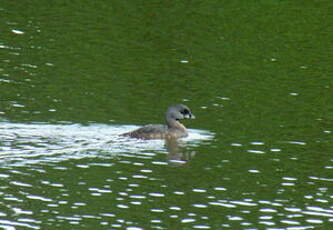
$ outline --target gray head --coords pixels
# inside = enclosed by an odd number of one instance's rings
[[[178,121],[182,119],[188,118],[189,119],[194,119],[195,117],[191,112],[189,108],[185,105],[181,104],[177,104],[169,107],[166,113],[166,121],[168,122],[174,120]]]

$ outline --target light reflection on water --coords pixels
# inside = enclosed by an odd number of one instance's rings
[[[0,189],[0,227],[7,229],[44,229],[55,227],[68,226],[86,228],[97,226],[114,229],[167,229],[171,227],[195,229],[313,229],[319,225],[333,222],[333,209],[327,185],[315,186],[305,192],[298,193],[296,189],[305,186],[311,187],[317,182],[331,182],[331,178],[308,175],[280,174],[273,183],[267,177],[268,173],[265,168],[256,167],[251,161],[247,162],[249,169],[243,169],[239,178],[236,172],[229,170],[238,165],[233,158],[223,160],[222,163],[212,164],[203,171],[186,168],[188,161],[201,160],[202,154],[196,154],[195,149],[212,142],[213,134],[206,131],[190,130],[190,136],[176,144],[157,140],[151,141],[125,139],[117,135],[135,128],[135,126],[113,126],[94,124],[85,126],[76,124],[15,124],[3,122],[1,126],[0,177],[1,182]],[[263,141],[256,140],[246,143],[230,143],[231,150],[243,148],[247,157],[256,156],[263,157],[283,152],[283,145],[269,146]],[[297,141],[282,141],[286,145],[305,146]],[[278,171],[280,164],[276,168],[272,165],[272,171]],[[267,151],[277,148],[281,151]],[[249,185],[241,187],[240,182]],[[214,177],[209,176],[212,169]],[[181,165],[185,167],[169,167]],[[276,155],[272,160],[279,159]],[[303,202],[294,201],[299,199]]]
[[[117,126],[98,124],[92,124],[85,126],[77,124],[60,124],[54,125],[39,123],[41,124],[15,124],[2,122],[0,125],[0,140],[3,144],[0,148],[0,163],[10,162],[18,165],[45,162],[56,162],[73,159],[101,157],[115,157],[118,155],[128,156],[133,153],[140,154],[134,157],[150,158],[155,154],[151,151],[170,152],[172,157],[177,154],[182,154],[181,149],[181,145],[191,146],[195,146],[204,141],[212,139],[213,134],[207,131],[190,129],[188,137],[181,140],[179,142],[167,143],[161,140],[151,140],[149,141],[126,138],[118,136],[120,134],[136,128],[138,126],[133,126],[117,125]],[[177,159],[181,160],[182,156],[178,156]]]

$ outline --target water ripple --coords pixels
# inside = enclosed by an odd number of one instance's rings
[[[148,141],[123,138],[119,137],[118,135],[136,127],[134,126],[112,126],[97,124],[93,124],[86,126],[75,124],[64,124],[53,125],[40,123],[32,124],[19,124],[2,122],[0,125],[0,141],[8,145],[0,146],[0,163],[10,163],[13,165],[34,164],[39,163],[56,162],[75,159],[99,157],[114,157],[121,154],[124,157],[142,159],[151,159],[155,154],[153,151],[165,152],[165,143],[161,140],[156,140]],[[209,132],[198,130],[190,130],[190,134],[188,138],[184,138],[182,142],[190,146],[196,145],[203,141],[211,138],[212,136]],[[79,167],[88,167],[81,164]]]

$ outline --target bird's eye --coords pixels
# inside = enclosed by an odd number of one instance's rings
[[[190,112],[188,111],[190,110],[184,109],[182,113],[185,114],[189,114]]]

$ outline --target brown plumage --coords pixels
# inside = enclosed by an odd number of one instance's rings
[[[173,105],[169,107],[165,115],[165,119],[166,123],[165,125],[147,125],[133,131],[126,133],[120,135],[134,138],[143,139],[162,139],[179,138],[189,136],[185,127],[180,121],[180,120],[185,118],[194,119],[195,117],[187,106],[182,104],[176,104],[178,105]]]

